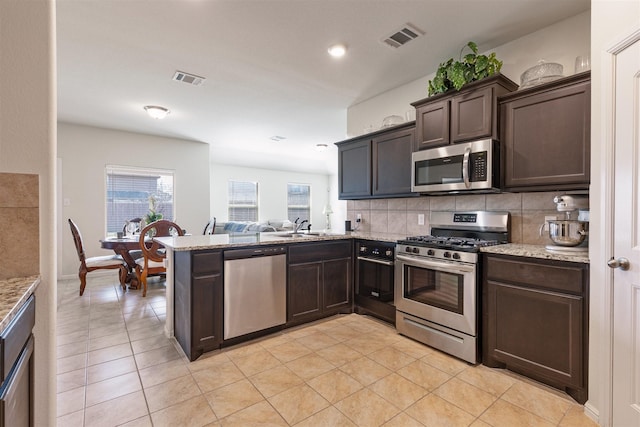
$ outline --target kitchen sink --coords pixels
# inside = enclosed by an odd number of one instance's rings
[[[294,233],[290,232],[289,233],[285,233],[275,234],[279,237],[292,238],[317,237],[320,236],[324,236],[327,234],[323,232],[304,232]]]

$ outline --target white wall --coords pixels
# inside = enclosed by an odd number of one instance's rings
[[[189,232],[200,232],[209,219],[209,146],[203,143],[64,123],[58,123],[58,154],[62,161],[62,197],[71,202],[61,210],[60,221],[66,222],[69,217],[77,223],[82,233],[86,251],[88,256],[104,255],[112,252],[101,249],[98,242],[106,233],[105,182],[105,165],[116,165],[168,169],[174,171],[175,221]],[[78,261],[68,224],[64,223],[62,227],[62,270],[58,276],[63,277],[77,274]]]
[[[34,331],[35,341],[34,426],[50,426],[56,424],[56,340],[55,336],[56,320],[55,312],[56,290],[56,244],[55,227],[56,223],[55,198],[56,110],[55,37],[55,4],[48,0],[2,0],[0,4],[0,69],[4,78],[0,80],[0,172],[39,174],[39,225],[39,251],[41,284],[36,291],[36,321]],[[6,76],[19,76],[18,80]]]
[[[218,222],[224,222],[228,220],[228,180],[237,180],[258,182],[259,212],[259,220],[264,221],[278,219],[287,219],[287,183],[311,184],[311,221],[314,229],[324,229],[326,221],[322,211],[330,196],[330,175],[280,171],[219,164],[213,163],[211,167],[211,215],[216,217]]]
[[[590,50],[590,13],[588,11],[565,20],[491,50],[504,63],[501,72],[516,83],[520,85],[520,76],[522,72],[538,63],[541,59],[547,62],[557,62],[563,65],[565,77],[574,73],[575,56],[588,54]],[[428,97],[428,82],[436,74],[434,69],[424,77],[355,105],[348,108],[347,125],[347,133],[351,136],[356,136],[362,134],[365,127],[372,125],[379,127],[384,117],[395,114],[404,117],[406,111],[413,109],[410,103]],[[457,52],[453,52],[451,56],[456,56]],[[449,58],[442,58],[443,62]]]

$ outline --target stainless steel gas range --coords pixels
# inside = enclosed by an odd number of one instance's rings
[[[432,212],[430,217],[431,235],[412,237],[398,241],[396,248],[395,285],[396,325],[398,332],[471,363],[478,363],[480,341],[478,336],[480,305],[479,287],[481,270],[479,253],[480,247],[506,243],[510,240],[510,216],[508,212],[475,211],[471,212]]]

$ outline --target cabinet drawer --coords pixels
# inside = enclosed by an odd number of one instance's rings
[[[35,323],[35,296],[32,295],[6,329],[0,335],[0,345],[2,360],[0,371],[1,380],[4,381],[21,352],[31,333]]]
[[[200,275],[210,273],[217,273],[221,272],[222,266],[222,259],[220,251],[215,251],[213,252],[197,252],[193,253],[193,266],[192,271],[194,275]]]
[[[292,264],[310,262],[314,262],[332,259],[351,258],[351,241],[336,241],[338,242],[322,243],[296,244],[289,247],[289,263]]]
[[[557,262],[550,264],[554,261],[546,261],[543,263],[487,256],[485,265],[487,279],[492,280],[509,283],[517,283],[521,285],[529,285],[536,288],[541,288],[576,294],[583,294],[583,282],[585,269],[580,266],[574,266],[566,263],[561,264]]]

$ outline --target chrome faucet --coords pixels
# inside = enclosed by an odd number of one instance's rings
[[[299,233],[304,223],[308,223],[308,220],[304,220],[298,223],[298,222],[300,218],[296,218],[293,225],[293,233]]]

